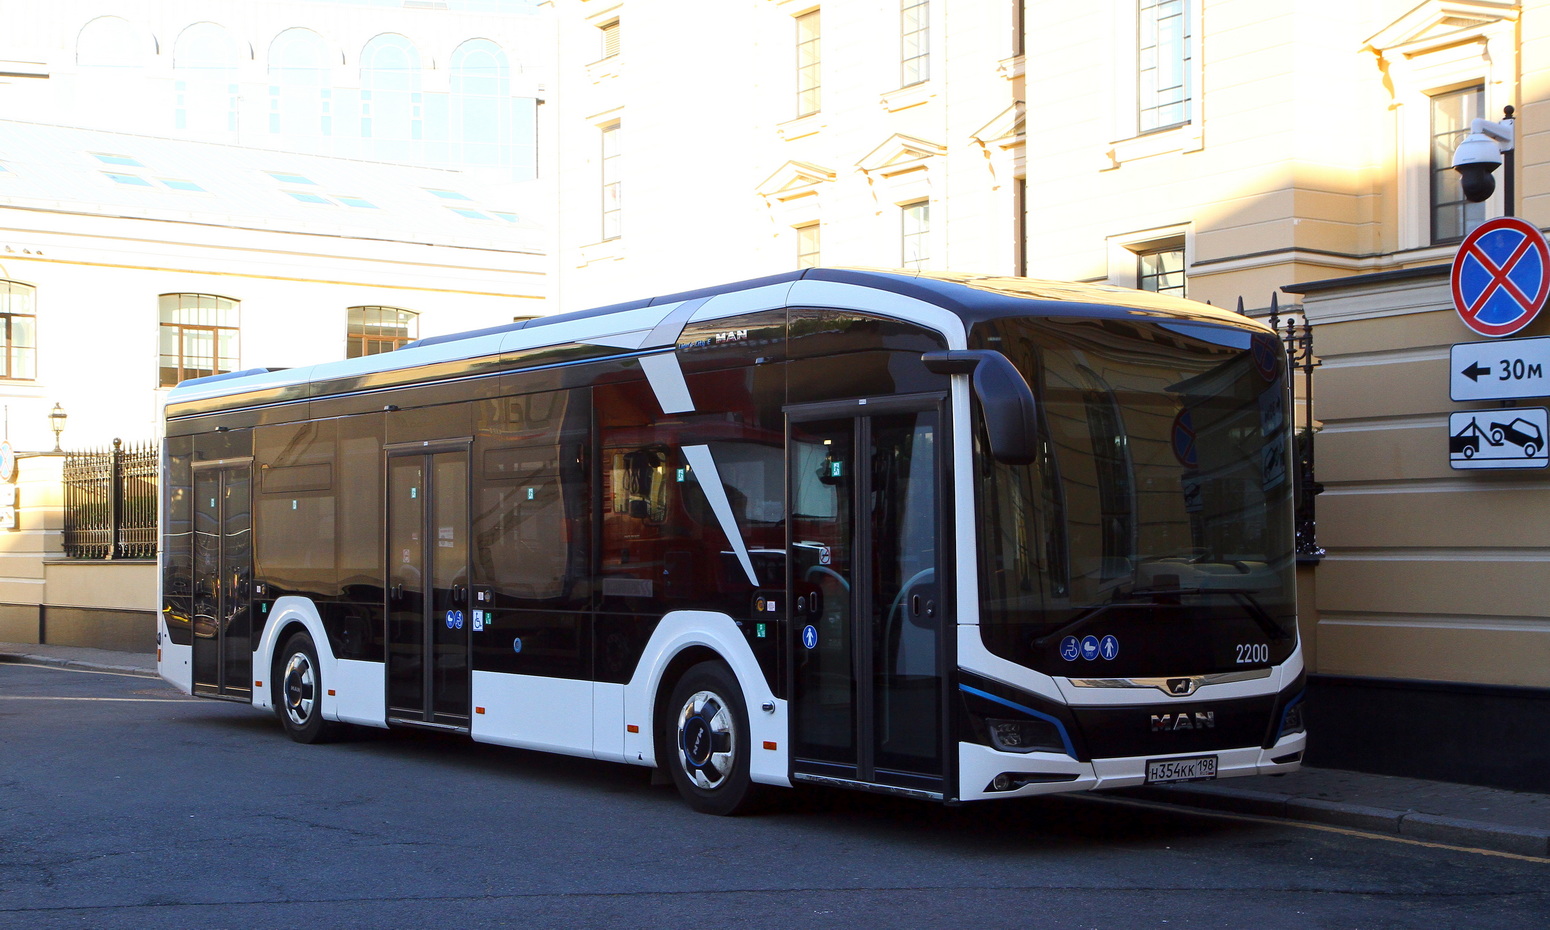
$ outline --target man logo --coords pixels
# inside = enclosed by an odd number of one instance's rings
[[[1214,711],[1197,712],[1192,715],[1188,713],[1151,715],[1151,732],[1158,732],[1199,729],[1215,729]]]
[[[1187,696],[1194,693],[1198,685],[1198,680],[1193,678],[1176,678],[1167,680],[1167,687],[1170,694],[1176,696]]]

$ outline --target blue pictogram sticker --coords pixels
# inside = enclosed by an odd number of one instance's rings
[[[456,621],[455,618],[455,612],[452,610],[447,610],[445,617],[445,621],[447,629],[453,629]]]
[[[818,634],[815,626],[810,624],[805,626],[802,632],[802,641],[805,647],[810,650],[816,647],[818,640]]]
[[[519,637],[513,640],[513,649],[515,653],[521,653],[523,648],[523,640]]]
[[[455,629],[460,630],[464,628],[465,618],[463,613],[460,609],[453,612],[454,618]]]
[[[1060,654],[1063,659],[1067,661],[1074,661],[1080,656],[1080,645],[1078,639],[1073,636],[1067,636],[1060,642]]]
[[[1082,639],[1080,646],[1081,654],[1084,659],[1090,661],[1094,660],[1100,655],[1100,641],[1096,636],[1088,635]]]
[[[1105,660],[1114,660],[1117,656],[1119,649],[1117,637],[1113,635],[1105,635],[1100,642],[1100,653]]]

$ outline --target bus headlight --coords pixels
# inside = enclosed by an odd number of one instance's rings
[[[1000,751],[1022,753],[1039,751],[1062,753],[1066,752],[1064,741],[1058,729],[1053,723],[1038,719],[1024,719],[1020,720],[987,718],[986,722],[993,746]]]
[[[1304,715],[1304,702],[1300,694],[1293,702],[1286,707],[1283,713],[1278,739],[1291,735],[1305,732]]]

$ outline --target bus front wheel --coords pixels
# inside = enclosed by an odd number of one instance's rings
[[[341,724],[325,720],[321,712],[322,680],[316,649],[309,634],[299,631],[286,640],[274,680],[274,708],[287,734],[299,743],[321,743],[337,738]]]
[[[749,772],[751,748],[748,719],[740,688],[730,669],[718,662],[704,662],[689,669],[674,688],[661,723],[667,758],[662,759],[682,797],[696,811],[718,815],[732,815],[753,809],[762,791],[752,783]]]

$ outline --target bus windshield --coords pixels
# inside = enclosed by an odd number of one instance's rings
[[[1078,678],[1195,675],[1266,667],[1287,659],[1296,643],[1291,468],[1284,355],[1275,336],[1243,326],[1197,321],[1020,319],[994,320],[976,327],[976,347],[1003,351],[1025,376],[1039,403],[1039,454],[1031,465],[1006,465],[980,453],[977,492],[982,637],[993,652],[1046,673]]]

